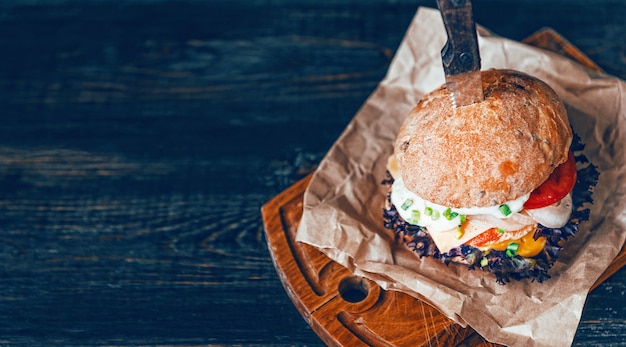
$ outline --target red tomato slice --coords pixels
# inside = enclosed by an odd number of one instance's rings
[[[568,194],[573,188],[576,182],[576,163],[572,152],[570,151],[566,162],[558,166],[544,183],[543,183],[531,193],[529,198],[524,205],[524,209],[534,209],[548,206],[560,200]]]
[[[467,244],[476,247],[482,246],[488,243],[491,243],[499,240],[502,235],[502,233],[498,231],[498,228],[492,228],[476,236],[470,240],[465,243]]]

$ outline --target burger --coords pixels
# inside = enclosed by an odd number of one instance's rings
[[[445,85],[424,96],[410,112],[398,132],[393,152],[387,162],[387,178],[382,182],[389,187],[384,211],[384,226],[394,231],[398,237],[421,258],[425,256],[439,258],[446,264],[453,262],[494,273],[498,284],[525,278],[541,282],[550,277],[548,271],[558,257],[564,241],[575,234],[580,222],[588,219],[589,209],[582,209],[582,203],[591,202],[591,188],[598,180],[594,165],[587,165],[581,172],[577,172],[577,162],[588,162],[581,153],[582,146],[570,126],[565,106],[553,89],[541,80],[518,71],[493,69],[481,72],[484,101],[455,108]]]

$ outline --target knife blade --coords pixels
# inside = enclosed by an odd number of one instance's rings
[[[448,39],[441,52],[443,66],[445,74],[446,86],[450,93],[454,108],[484,101],[480,69],[480,59],[475,22],[473,17],[471,0],[436,0],[442,16]]]

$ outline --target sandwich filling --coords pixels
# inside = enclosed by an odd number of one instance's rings
[[[540,253],[545,244],[545,238],[534,239],[533,236],[539,224],[552,228],[559,228],[566,225],[572,214],[573,206],[570,192],[576,180],[575,162],[572,155],[555,173],[548,181],[552,182],[550,187],[541,189],[549,191],[548,197],[542,196],[538,199],[536,195],[547,195],[538,188],[533,194],[529,193],[518,198],[495,206],[454,208],[440,205],[427,201],[406,188],[399,172],[395,156],[391,155],[388,161],[387,168],[393,179],[390,192],[390,201],[396,208],[400,217],[410,224],[426,229],[440,252],[444,253],[464,244],[470,245],[484,251],[489,249],[506,250],[529,258]],[[561,183],[556,192],[554,181]],[[568,174],[570,177],[560,177]]]
[[[532,237],[540,224],[553,228],[563,227],[569,220],[572,214],[572,198],[570,193],[576,180],[576,170],[574,156],[570,154],[567,162],[561,165],[544,185],[548,185],[549,197],[541,196],[541,202],[537,202],[537,195],[547,195],[538,189],[533,194],[529,193],[511,201],[494,206],[454,208],[440,205],[427,201],[406,188],[399,171],[395,156],[391,155],[387,163],[387,169],[393,180],[389,198],[401,217],[408,223],[426,229],[440,252],[445,253],[466,243],[484,251],[489,249],[506,250],[529,258],[540,253],[545,244],[545,238],[536,239]],[[554,182],[560,183],[557,191]],[[530,209],[526,206],[530,199]]]

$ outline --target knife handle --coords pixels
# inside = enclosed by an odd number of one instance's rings
[[[480,55],[478,47],[476,28],[473,17],[471,0],[436,0],[442,16],[448,39],[441,52],[444,71],[446,75],[454,75],[467,72],[480,70]]]

